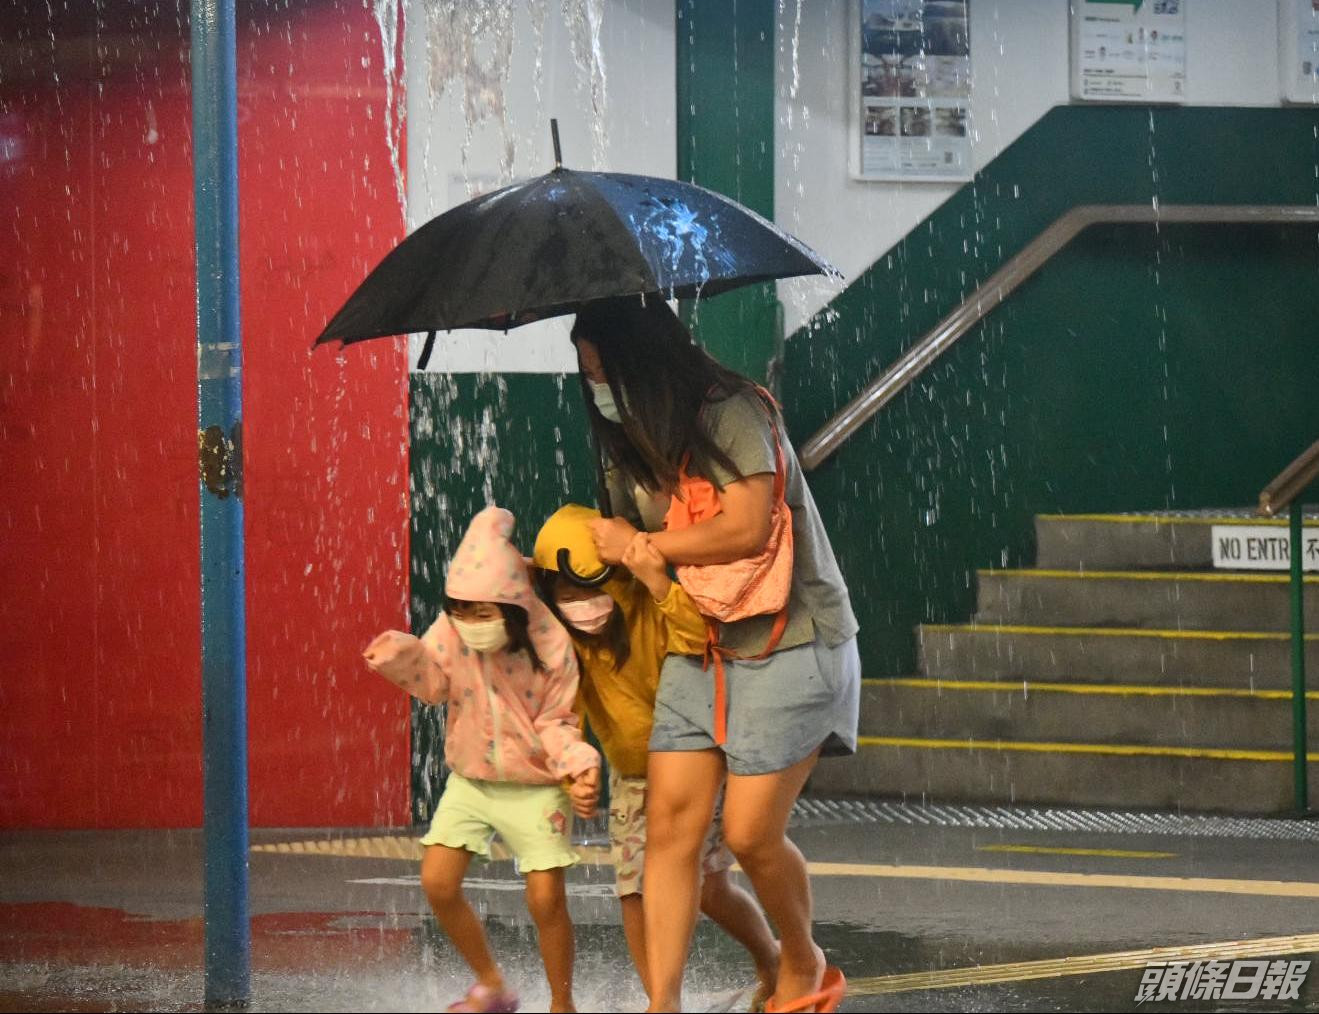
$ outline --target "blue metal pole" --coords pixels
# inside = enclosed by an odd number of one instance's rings
[[[191,0],[191,40],[196,260],[197,274],[198,432],[200,495],[201,612],[205,877],[204,882],[205,1003],[209,1007],[242,1007],[250,1000],[250,934],[248,900],[247,751],[241,413],[241,341],[239,307],[235,0]]]

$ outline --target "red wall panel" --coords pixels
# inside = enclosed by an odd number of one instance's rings
[[[188,826],[200,823],[200,695],[191,139],[186,20],[177,10],[121,4],[51,26],[34,6],[0,96],[0,233],[17,253],[0,265],[0,443],[5,449],[0,510],[0,659],[0,825],[32,827]],[[345,0],[240,7],[240,243],[243,325],[251,814],[257,825],[374,825],[405,820],[408,773],[406,701],[360,666],[360,647],[383,625],[406,625],[407,438],[406,367],[401,342],[312,354],[309,340],[355,284],[403,233],[385,135],[379,33],[367,9]]]

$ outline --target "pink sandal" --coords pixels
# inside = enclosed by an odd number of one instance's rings
[[[498,991],[480,983],[476,983],[468,991],[463,999],[450,1005],[446,1010],[452,1014],[513,1014],[518,1011],[520,1002],[517,994],[509,990]]]

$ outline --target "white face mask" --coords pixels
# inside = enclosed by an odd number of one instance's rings
[[[621,424],[622,420],[610,386],[606,383],[600,383],[590,382],[592,397],[597,409],[606,420],[616,423]]]
[[[612,615],[615,604],[611,596],[607,594],[602,594],[586,599],[562,602],[558,604],[559,611],[574,629],[586,634],[596,634],[603,630]]]
[[[467,622],[451,616],[450,621],[464,643],[474,651],[485,653],[498,651],[507,645],[509,639],[504,619],[480,622]]]

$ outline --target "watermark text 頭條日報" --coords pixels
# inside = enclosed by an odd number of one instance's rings
[[[1146,966],[1135,999],[1139,1003],[1147,1002],[1198,1000],[1297,1000],[1311,965],[1310,960],[1254,959],[1151,963]]]

